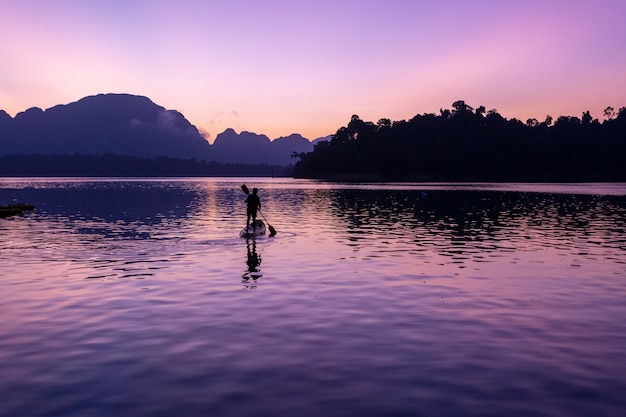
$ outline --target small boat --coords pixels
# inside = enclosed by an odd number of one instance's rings
[[[2,218],[20,214],[26,211],[32,210],[35,208],[33,205],[29,205],[22,203],[17,204],[7,205],[0,205],[0,218]]]
[[[266,228],[265,223],[261,220],[257,220],[246,227],[242,229],[240,233],[240,237],[252,237],[264,235],[266,234]]]

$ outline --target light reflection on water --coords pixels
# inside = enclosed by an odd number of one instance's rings
[[[626,382],[626,186],[619,184],[570,185],[502,184],[332,184],[281,179],[119,180],[0,180],[0,204],[23,200],[38,206],[32,214],[0,220],[0,315],[1,415],[252,415],[378,416],[383,415],[555,415],[617,415],[624,409]],[[241,182],[260,187],[264,214],[279,233],[251,241],[238,237],[245,215]]]

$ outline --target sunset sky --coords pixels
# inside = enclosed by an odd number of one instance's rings
[[[436,113],[460,99],[475,107],[495,108],[506,118],[545,120],[545,116],[579,115],[586,110],[599,119],[607,106],[626,107],[626,1],[622,0],[478,0],[470,1],[328,0],[305,1],[221,0],[123,0],[89,1],[0,0],[0,108],[12,115],[31,107],[45,108],[73,102],[85,96],[110,92],[142,95],[167,108],[179,110],[211,140],[228,127],[265,134],[273,138],[297,132],[310,139],[332,134],[355,114],[368,121],[409,119],[419,113]]]

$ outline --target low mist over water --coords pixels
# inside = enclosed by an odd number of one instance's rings
[[[240,416],[620,416],[626,405],[626,184],[345,184],[285,179],[0,179],[0,204],[24,202],[37,206],[34,211],[0,220],[0,375],[0,415],[49,416],[219,415]],[[242,183],[259,188],[263,216],[277,231],[276,237],[239,238],[246,221]]]

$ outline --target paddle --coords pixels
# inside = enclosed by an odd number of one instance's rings
[[[269,236],[271,237],[275,236],[277,232],[276,232],[275,228],[271,225],[269,223],[265,217],[260,209],[259,208],[259,212],[265,221],[267,222],[270,232]]]
[[[270,235],[268,236],[272,237],[276,235],[278,233],[277,232],[274,227],[270,225],[268,221],[265,217],[260,209],[259,208],[259,212],[268,225],[269,231],[270,229]],[[245,194],[250,195],[248,187],[244,184],[242,184],[241,187],[242,190]]]

